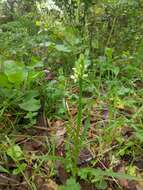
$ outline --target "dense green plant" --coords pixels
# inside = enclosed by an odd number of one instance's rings
[[[79,184],[78,184],[74,178],[69,178],[71,179],[68,179],[65,185],[60,187],[59,190],[67,190],[65,189],[74,190],[80,190],[81,189]]]
[[[83,84],[84,80],[87,76],[87,69],[89,65],[89,61],[87,57],[82,54],[81,54],[78,60],[76,61],[74,71],[74,75],[72,77],[75,81],[76,82],[78,83],[79,89],[78,106],[77,118],[77,122],[74,134],[74,140],[73,138],[74,144],[74,148],[73,152],[74,158],[74,165],[73,172],[74,176],[76,176],[78,172],[77,164],[78,162],[78,158],[80,147],[80,131],[82,128],[82,111],[83,107],[82,103],[83,89]]]
[[[1,65],[0,63],[1,68],[0,73],[0,82],[1,86],[0,89],[1,93],[0,96],[2,101],[1,102],[1,118],[5,112],[6,111],[12,108],[12,110],[16,110],[19,108],[18,107],[25,111],[29,113],[25,118],[32,119],[31,116],[34,117],[38,114],[29,115],[31,111],[32,112],[36,112],[41,108],[39,96],[40,90],[39,85],[40,81],[44,75],[43,71],[39,70],[39,71],[34,68],[41,66],[38,62],[32,64],[28,66],[26,66],[22,63],[11,60],[1,60]],[[37,85],[36,89],[35,85]]]

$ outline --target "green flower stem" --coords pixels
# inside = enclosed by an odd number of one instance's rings
[[[83,81],[81,77],[78,82],[79,84],[79,91],[80,89],[78,100],[78,107],[77,120],[77,124],[74,137],[74,166],[73,175],[76,176],[77,176],[78,172],[78,166],[77,168],[78,158],[80,146],[79,142],[80,143],[79,135],[80,137],[80,130],[82,127],[82,94],[83,88],[82,90],[83,85]]]

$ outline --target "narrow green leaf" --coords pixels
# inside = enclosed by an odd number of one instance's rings
[[[0,166],[0,172],[3,173],[9,173],[9,171],[2,166]]]
[[[13,170],[13,175],[16,175],[22,172],[26,169],[27,165],[26,163],[21,163],[23,164],[20,164],[17,168]]]
[[[114,172],[111,170],[112,171],[107,170],[103,171],[105,170],[97,169],[89,168],[86,168],[79,170],[79,176],[83,176],[85,177],[89,175],[93,176],[94,177],[98,176],[99,177],[105,177],[105,176],[109,177],[113,177],[119,179],[135,180],[140,181],[138,180],[143,180],[143,179],[139,178],[140,177],[131,176],[127,174],[123,173],[118,173]]]

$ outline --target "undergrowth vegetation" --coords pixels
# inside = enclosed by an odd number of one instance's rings
[[[26,190],[93,190],[143,190],[143,39],[143,0],[54,0],[50,2],[45,0],[8,0],[0,2],[0,189],[15,190],[21,189]]]

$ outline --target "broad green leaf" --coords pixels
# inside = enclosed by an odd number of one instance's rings
[[[8,80],[12,83],[19,84],[25,80],[28,74],[24,67],[21,65],[19,65],[15,62],[11,60],[7,61],[5,61],[4,64],[4,72],[8,78]]]
[[[0,73],[0,86],[3,87],[10,87],[11,86],[6,75],[4,73]]]
[[[37,90],[32,90],[28,91],[26,94],[25,92],[24,101],[28,101],[30,99],[35,98],[39,96],[39,91]]]
[[[40,109],[41,105],[40,104],[40,100],[38,100],[32,97],[32,99],[31,97],[28,101],[27,99],[22,102],[24,103],[19,104],[20,108],[26,111],[32,111],[30,112],[38,111]]]
[[[67,42],[73,46],[75,49],[75,45],[79,44],[82,40],[78,35],[78,30],[75,29],[75,28],[67,26],[67,27],[64,28],[63,33]]]
[[[9,156],[14,160],[21,160],[23,157],[23,153],[20,147],[21,146],[15,145],[11,146],[11,147],[7,149],[7,155]]]

